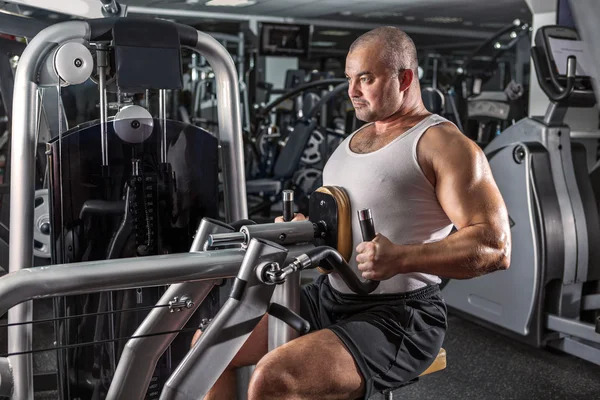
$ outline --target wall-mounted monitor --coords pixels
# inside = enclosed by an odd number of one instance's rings
[[[262,23],[260,27],[260,35],[259,54],[265,56],[278,56],[301,57],[308,57],[310,49],[310,44],[312,33],[312,25],[307,25]]]

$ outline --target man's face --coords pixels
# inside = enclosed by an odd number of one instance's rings
[[[403,73],[391,70],[383,61],[380,52],[382,47],[373,43],[361,46],[349,53],[346,59],[346,76],[349,81],[348,93],[355,109],[357,119],[367,122],[380,121],[392,115],[399,109],[403,99],[403,93],[400,89],[401,78]]]

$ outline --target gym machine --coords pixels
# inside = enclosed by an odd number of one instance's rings
[[[537,31],[531,53],[540,86],[551,101],[545,116],[541,118],[526,118],[511,126],[494,139],[484,150],[509,213],[513,246],[511,265],[508,270],[465,281],[450,280],[442,293],[449,307],[476,321],[534,346],[549,346],[600,365],[600,253],[600,222],[598,214],[598,167],[588,171],[585,146],[579,143],[563,120],[569,107],[593,107],[596,103],[589,76],[576,75],[577,60],[573,55],[561,61],[555,55],[568,53],[569,43],[577,43],[579,36],[575,30],[558,26],[544,26]],[[586,133],[588,139],[600,139],[599,132]]]
[[[34,37],[22,53],[15,76],[11,153],[16,156],[11,159],[11,216],[9,234],[9,272],[16,272],[32,265],[32,246],[37,228],[46,233],[54,264],[164,254],[188,251],[194,231],[202,216],[217,216],[217,157],[223,161],[222,173],[225,190],[225,217],[232,222],[246,217],[245,186],[238,84],[235,66],[226,50],[212,37],[189,27],[158,20],[118,18],[61,23],[45,28]],[[60,88],[89,81],[97,82],[100,95],[100,121],[85,123],[65,132],[61,128],[48,144],[47,151],[50,170],[49,212],[43,221],[34,214],[34,157],[41,110],[39,89],[53,90],[60,94]],[[217,78],[220,155],[215,136],[198,128],[166,119],[166,91],[181,86],[181,45],[201,53],[210,62]],[[14,398],[31,398],[31,326],[23,323],[31,321],[32,305],[28,301],[9,310],[9,359],[15,374]],[[134,103],[132,95],[157,90],[160,98],[159,118],[153,118],[150,111]],[[110,117],[107,92],[117,95],[116,114]],[[109,310],[112,296],[100,293]],[[59,102],[56,114],[46,106],[45,112],[61,118]],[[65,301],[54,308],[65,310]],[[140,38],[139,32],[153,32]],[[69,381],[71,377],[63,376],[61,382]]]
[[[0,311],[4,312],[14,305],[31,299],[184,282],[170,287],[127,344],[108,394],[108,398],[123,399],[142,399],[151,383],[152,373],[158,359],[215,284],[222,279],[237,276],[229,300],[221,309],[191,353],[189,353],[172,376],[161,398],[187,398],[183,394],[198,396],[198,384],[208,390],[267,311],[302,332],[307,333],[307,323],[286,308],[289,297],[297,308],[298,300],[291,299],[290,294],[299,296],[299,290],[281,293],[279,303],[271,305],[271,298],[277,285],[299,287],[298,271],[319,266],[330,269],[338,269],[351,288],[361,294],[368,294],[377,287],[378,282],[360,281],[350,269],[340,252],[321,244],[334,244],[349,256],[352,248],[350,231],[338,229],[350,226],[348,202],[343,192],[337,188],[322,188],[314,198],[314,205],[311,210],[316,220],[275,224],[255,225],[246,220],[239,232],[219,221],[205,218],[200,225],[189,253],[58,265],[42,268],[31,268],[10,274],[0,279]],[[274,336],[270,343],[275,347],[298,335],[273,323]],[[11,379],[2,379],[0,393],[10,393]],[[239,242],[231,237],[236,235],[244,238]],[[22,382],[19,376],[14,374],[15,383]],[[204,247],[212,248],[207,251],[198,251]],[[189,392],[184,388],[193,385]],[[3,369],[4,377],[9,372]]]
[[[159,359],[216,284],[237,276],[231,295],[192,351],[185,357],[162,390],[162,398],[185,398],[202,384],[206,390],[235,353],[232,349],[241,346],[259,320],[267,311],[281,323],[272,324],[274,347],[294,337],[292,326],[304,332],[307,324],[288,310],[297,311],[299,291],[299,271],[317,266],[328,272],[336,268],[354,291],[365,295],[375,289],[377,282],[360,281],[345,263],[352,250],[349,215],[350,203],[340,188],[322,188],[311,196],[311,221],[256,225],[246,219],[240,113],[236,71],[229,55],[213,38],[186,26],[162,21],[126,18],[66,22],[47,27],[33,39],[23,53],[16,73],[12,152],[21,156],[11,159],[11,185],[10,274],[0,278],[0,310],[9,312],[9,354],[0,360],[0,394],[20,399],[33,399],[31,300],[170,285],[122,351],[106,397],[111,398],[156,398],[159,390],[153,376]],[[159,89],[179,84],[168,80],[168,63],[156,65],[159,76],[139,76],[129,68],[123,46],[140,60],[151,55],[156,48],[135,32],[158,32],[160,37],[174,39],[159,50],[171,50],[174,60],[179,60],[177,51],[181,45],[191,47],[208,59],[218,79],[219,127],[227,220],[237,222],[230,225],[204,217],[195,235],[188,237],[190,253],[176,253],[183,244],[175,242],[185,234],[171,236],[174,228],[149,206],[165,210],[182,204],[169,198],[180,188],[176,161],[181,154],[172,150],[183,136],[191,147],[202,146],[217,151],[205,132],[194,127],[183,127],[166,120],[165,103],[161,102],[159,120],[135,104],[122,104],[114,118],[107,117],[106,86],[115,85],[122,101],[128,91]],[[78,84],[92,77],[100,88],[101,122],[86,123],[60,134],[48,144],[50,172],[51,243],[55,265],[39,268],[31,267],[34,219],[33,164],[39,106],[37,90],[42,85]],[[427,373],[444,367],[446,361],[442,353]],[[102,230],[90,229],[85,220],[94,216]],[[291,220],[291,198],[288,193],[285,220]],[[205,368],[195,362],[209,358],[211,362]],[[213,377],[198,379],[198,375],[210,370]],[[193,223],[193,218],[187,218],[184,231]],[[63,343],[58,342],[54,351],[64,350]],[[90,50],[92,43],[96,49],[95,60]],[[150,89],[137,79],[152,83]],[[138,37],[142,43],[124,40]],[[109,338],[109,342],[129,338]]]
[[[117,367],[106,399],[143,399],[153,382],[152,373],[160,357],[211,290],[220,280],[236,276],[229,298],[213,320],[209,323],[200,339],[175,370],[162,390],[160,400],[202,398],[213,385],[265,314],[269,313],[269,349],[273,349],[310,330],[310,325],[297,314],[299,307],[299,271],[319,267],[325,274],[336,270],[354,292],[364,295],[376,290],[378,282],[358,279],[345,260],[352,254],[351,213],[347,195],[340,187],[321,187],[311,197],[311,220],[257,225],[248,220],[239,221],[231,225],[204,217],[197,231],[189,253],[58,265],[21,271],[0,278],[0,313],[17,304],[31,299],[163,284],[172,284],[126,345]],[[12,379],[18,380],[16,375],[12,375],[7,360],[0,358],[0,394],[8,394],[12,388]],[[364,241],[375,236],[370,210],[359,210],[358,216]],[[443,350],[424,375],[445,368],[445,354]],[[284,220],[291,221],[293,196],[286,192]],[[233,225],[242,227],[237,232]]]

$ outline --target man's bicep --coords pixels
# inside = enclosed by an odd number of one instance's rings
[[[436,192],[439,202],[453,224],[459,229],[472,225],[483,223],[492,223],[504,218],[506,213],[504,203],[494,180],[487,160],[483,152],[472,142],[468,141],[461,146],[455,146],[442,157],[438,158],[435,168],[436,174]]]

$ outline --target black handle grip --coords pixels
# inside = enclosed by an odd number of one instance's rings
[[[358,211],[358,215],[361,232],[363,241],[371,241],[375,238],[376,234],[373,220],[371,210],[367,208],[368,209],[362,209]],[[371,285],[376,289],[378,281],[370,280],[364,281],[364,285]]]
[[[268,314],[282,321],[297,331],[302,334],[307,334],[310,330],[310,323],[291,310],[286,307],[276,303],[271,303],[268,310]]]
[[[535,70],[540,87],[548,97],[551,100],[557,103],[567,99],[573,93],[575,86],[576,58],[573,56],[569,56],[567,60],[567,72],[566,87],[561,86],[552,74],[550,77],[554,84],[558,88],[555,88],[548,82],[546,80],[541,66],[543,61],[536,46],[531,48],[531,54]]]
[[[294,195],[293,197],[294,192],[291,190],[284,190],[283,193],[283,220],[286,222],[292,221],[294,217],[293,209],[294,199]]]
[[[358,211],[358,215],[361,232],[363,241],[371,241],[375,238],[376,234],[373,220],[371,210],[367,208],[368,209],[362,209]]]
[[[361,281],[342,256],[337,250],[327,246],[319,246],[306,252],[304,256],[308,257],[310,266],[314,266],[323,265],[328,267],[336,271],[346,284],[350,290],[357,294],[363,295],[367,295],[377,289],[380,281],[367,280]]]

